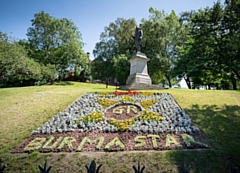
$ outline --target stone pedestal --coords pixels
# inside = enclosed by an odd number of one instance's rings
[[[136,53],[135,53],[129,61],[131,63],[130,70],[130,74],[126,82],[127,85],[136,85],[140,84],[147,85],[151,85],[152,83],[150,76],[148,74],[147,63],[149,60],[144,53],[138,52]]]

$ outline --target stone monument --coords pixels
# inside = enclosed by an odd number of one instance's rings
[[[154,85],[152,85],[152,81],[149,75],[148,74],[147,62],[150,60],[145,54],[141,52],[142,42],[143,32],[140,27],[136,27],[135,37],[134,35],[133,37],[135,40],[136,50],[136,54],[135,52],[130,60],[129,59],[130,65],[130,74],[127,79],[126,84],[126,85],[120,87],[120,89],[160,89],[158,86]]]
[[[136,84],[136,85],[140,84],[151,85],[152,83],[150,76],[149,77],[148,72],[147,63],[149,60],[144,53],[138,52],[136,52],[129,61],[131,65],[130,66],[130,74],[126,82],[127,85],[131,85]]]

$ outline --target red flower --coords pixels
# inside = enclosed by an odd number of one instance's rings
[[[126,92],[118,92],[117,89],[114,93],[115,96],[122,95],[128,95],[132,96],[133,95],[137,95],[138,93],[139,92],[129,90]]]

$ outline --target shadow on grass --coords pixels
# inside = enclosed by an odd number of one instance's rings
[[[194,104],[190,109],[185,109],[194,123],[199,127],[202,133],[208,141],[210,145],[214,148],[213,150],[191,151],[188,152],[184,151],[174,151],[168,152],[167,157],[178,165],[180,165],[186,168],[190,165],[192,166],[192,172],[239,172],[240,166],[240,110],[240,106],[236,105],[225,105],[221,107],[214,105],[209,105],[199,106],[198,104]]]
[[[54,85],[59,86],[73,85],[75,84],[69,81],[62,81],[60,82],[55,82]]]

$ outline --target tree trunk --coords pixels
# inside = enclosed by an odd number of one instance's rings
[[[168,81],[169,87],[170,89],[172,86],[171,82],[170,77],[166,77]]]
[[[190,78],[184,77],[184,79],[188,87],[188,89],[192,89],[190,80],[188,79]]]
[[[210,84],[207,84],[207,90],[211,90]]]
[[[231,79],[233,90],[237,90],[237,82],[235,78],[233,76]]]
[[[50,84],[53,85],[54,81],[53,83],[53,79],[50,79]]]
[[[219,86],[217,82],[216,85],[216,90],[219,90]]]
[[[233,73],[236,75],[239,80],[240,80],[240,75],[237,70],[236,70],[233,68],[231,68]]]

